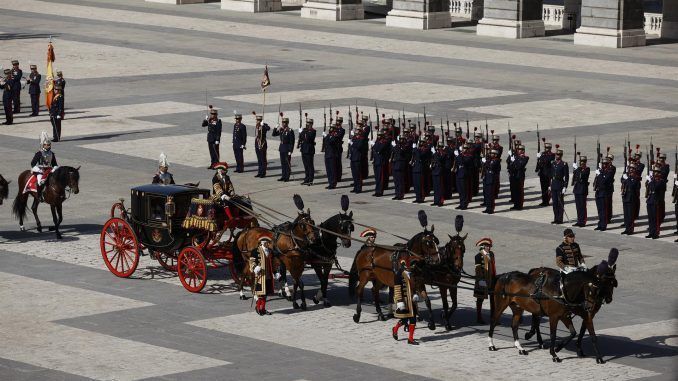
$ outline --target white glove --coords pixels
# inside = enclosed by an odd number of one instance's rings
[[[597,169],[595,172],[596,175],[600,175],[601,172],[600,169]]]
[[[243,145],[241,145],[240,148],[243,149],[246,147]]]
[[[396,304],[396,308],[399,310],[404,310],[405,308],[406,307],[404,302],[399,302]]]
[[[628,175],[627,174],[623,174],[622,177],[623,180],[628,179]]]
[[[396,146],[396,142],[394,141],[392,141],[391,144],[392,147],[395,147]]]
[[[552,192],[551,187],[548,187],[548,192],[551,193]]]
[[[513,156],[510,156],[510,161],[513,162],[515,161],[515,156],[511,155]]]
[[[348,143],[349,146],[352,145],[353,141],[352,143],[352,140],[349,140]]]
[[[485,157],[484,156],[481,160],[482,163],[486,163],[486,161],[487,161]]]
[[[602,163],[599,163],[598,166],[599,169],[602,168]]]
[[[512,150],[509,150],[508,152],[509,156],[513,156],[513,154]]]
[[[652,178],[651,175],[647,175],[646,178],[647,182],[651,182]]]
[[[352,131],[351,132],[350,130],[349,135],[351,138],[354,134],[354,132]]]
[[[540,158],[542,154],[543,153],[539,152],[538,151],[537,158]]]
[[[434,147],[431,147],[431,152],[435,154],[436,151]]]
[[[261,267],[257,265],[254,269],[254,273],[258,275],[261,271]]]
[[[57,120],[61,119],[61,117],[62,116],[58,115],[56,117]]]
[[[225,201],[230,199],[230,197],[228,195],[224,194],[220,197],[222,198],[220,199]]]
[[[325,137],[327,136],[327,133],[325,132],[323,132],[322,136]]]
[[[215,140],[215,144],[219,145],[217,144],[221,143],[217,140],[216,142]]]
[[[585,262],[581,262],[579,267],[583,268],[584,269],[588,269],[588,268]]]
[[[298,131],[300,134],[302,133],[303,129],[301,128],[299,128]]]
[[[455,148],[454,155],[457,156],[459,155],[459,151],[456,149]]]
[[[578,167],[578,165],[577,164],[573,162],[572,165],[574,167],[572,168],[576,170]]]
[[[205,118],[205,120],[209,120],[209,115],[206,115]]]
[[[486,287],[487,285],[486,281],[484,280],[479,280],[478,285],[481,287]]]
[[[374,146],[375,145],[375,141],[374,140],[370,140],[369,143],[370,146]]]
[[[418,294],[414,294],[414,296],[412,298],[413,302],[417,303],[417,301],[418,303],[420,299]]]
[[[412,146],[413,149],[416,148],[416,143],[413,143]]]
[[[678,180],[675,180],[674,183],[674,185],[678,186]]]
[[[565,195],[567,190],[566,188],[563,188],[561,192],[564,196]]]
[[[276,272],[274,276],[275,280],[280,280],[282,277],[282,275],[278,272]]]

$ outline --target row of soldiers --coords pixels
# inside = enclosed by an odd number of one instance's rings
[[[400,125],[392,118],[383,117],[374,127],[367,116],[349,120],[347,133],[343,117],[337,114],[335,118],[331,118],[329,128],[323,128],[321,149],[328,181],[326,189],[335,189],[342,180],[344,149],[344,140],[348,134],[348,148],[345,156],[349,161],[352,180],[351,193],[361,193],[371,164],[375,186],[373,196],[381,198],[392,182],[395,189],[394,200],[401,200],[412,190],[415,196],[414,203],[422,203],[433,192],[433,206],[441,206],[457,192],[459,203],[456,209],[465,210],[475,197],[479,197],[482,183],[482,199],[483,213],[493,214],[500,189],[500,178],[504,148],[500,143],[500,136],[488,131],[484,134],[476,129],[471,133],[455,123],[452,133],[441,128],[443,134],[437,135],[435,127],[427,123],[422,134],[417,125],[409,121]],[[565,223],[565,198],[569,184],[574,195],[577,212],[577,220],[574,226],[585,226],[588,218],[586,206],[590,185],[590,171],[586,156],[579,156],[578,164],[574,162],[571,183],[569,165],[563,159],[563,149],[544,140],[543,149],[537,155],[535,171],[539,175],[541,192],[541,206],[553,205],[553,224]],[[289,119],[281,113],[281,124],[272,129],[272,135],[280,137],[279,150],[282,174],[278,181],[290,181],[292,153],[295,148],[300,150],[304,169],[303,185],[313,185],[315,178],[316,131],[313,119],[306,116],[304,127],[298,130],[298,140],[289,124]],[[664,196],[670,170],[664,153],[658,152],[645,179],[649,226],[648,238],[658,238],[661,225],[665,216]],[[622,180],[622,200],[624,204],[624,234],[633,234],[640,207],[639,192],[644,165],[639,150],[629,154]],[[613,163],[614,155],[607,153],[596,170],[593,185],[598,215],[597,230],[605,231],[613,215],[612,201],[616,169]],[[511,134],[505,162],[509,180],[511,210],[523,210],[525,196],[524,185],[529,158],[521,141]],[[255,147],[258,163],[257,177],[265,177],[267,170],[267,134],[271,129],[261,115],[256,115],[255,136]],[[244,172],[243,152],[246,148],[247,132],[241,114],[236,114],[233,130],[233,150],[236,161],[236,172]],[[212,164],[219,161],[218,146],[221,133],[221,122],[215,109],[211,108],[211,113],[202,124],[208,128],[208,142]]]
[[[42,92],[40,84],[43,76],[38,72],[37,65],[31,64],[29,76],[24,76],[18,60],[12,60],[12,69],[4,69],[2,78],[0,78],[0,87],[3,91],[2,99],[5,118],[4,125],[12,125],[14,122],[14,115],[21,113],[21,92],[27,84],[31,103],[31,113],[29,116],[39,116],[40,108],[40,96]],[[50,118],[53,128],[53,141],[58,142],[61,136],[61,121],[64,115],[64,91],[66,82],[61,71],[57,71],[53,86],[54,96],[49,110]]]

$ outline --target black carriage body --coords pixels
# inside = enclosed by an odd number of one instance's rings
[[[149,249],[169,253],[190,244],[191,232],[181,227],[186,216],[193,198],[209,198],[210,194],[209,190],[179,185],[168,185],[150,184],[137,187],[131,189],[131,212],[130,221],[141,244]]]

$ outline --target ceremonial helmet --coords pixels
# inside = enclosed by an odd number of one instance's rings
[[[242,114],[238,113],[234,113],[234,118],[237,120],[241,120],[242,118]]]
[[[544,148],[546,149],[550,149],[549,150],[552,148],[552,144],[550,143],[545,142],[544,144]]]
[[[490,152],[490,154],[494,155],[498,155],[499,154],[498,150],[494,149],[493,148]]]
[[[485,237],[476,242],[475,246],[480,247],[492,247],[493,243],[491,239],[492,238]]]
[[[661,165],[657,164],[654,164],[653,168],[652,166],[652,171],[658,173],[660,173],[662,169]]]
[[[631,169],[637,169],[637,164],[634,162],[630,162],[629,167]]]
[[[610,161],[613,161],[614,159],[614,155],[612,154],[607,154],[606,158],[607,157]]]
[[[161,167],[169,168],[169,164],[167,160],[167,156],[162,151],[159,157],[159,162],[158,166]]]
[[[483,136],[484,135],[480,132],[474,132],[474,138],[482,138]]]
[[[336,122],[339,123],[343,123],[343,117],[341,116],[337,116],[336,118]]]
[[[500,139],[499,135],[492,135],[492,141],[499,141]]]
[[[283,117],[281,121],[283,122],[281,123],[289,123],[289,118],[287,117]]]
[[[19,65],[19,61],[17,60],[13,60],[11,61],[12,65]]]
[[[376,237],[377,232],[376,231],[374,228],[368,228],[364,230],[360,235],[361,238]]]
[[[56,74],[59,78],[60,77],[64,74],[61,73],[63,72],[59,70],[57,72],[56,70]]]
[[[40,137],[40,145],[41,147],[45,145],[51,145],[51,140],[47,132],[46,131],[42,131]]]
[[[37,65],[33,64],[31,64],[30,67],[31,71],[32,69],[36,69],[37,71]]]
[[[514,139],[514,141],[513,142],[515,146],[520,146],[522,143],[520,139]]]
[[[263,121],[263,115],[256,115],[255,120],[258,121]]]
[[[445,147],[445,143],[444,143],[443,139],[439,139],[437,143],[438,148],[443,148]]]
[[[314,124],[314,120],[312,118],[308,118],[307,120],[306,118],[306,124],[308,125],[312,125]]]
[[[587,162],[587,156],[580,156],[579,159],[580,162]]]
[[[210,114],[212,115],[216,115],[218,114],[218,110],[213,108],[210,109]]]
[[[664,153],[660,153],[658,156],[659,159],[664,159],[664,161],[667,157],[668,156]]]
[[[463,132],[461,127],[460,126],[456,126],[454,131],[456,132],[454,133],[460,134],[464,133]]]
[[[367,121],[369,120],[369,116],[367,115],[362,115],[361,120],[366,122]],[[336,118],[339,119],[339,118],[340,117]]]
[[[517,148],[519,150],[525,151],[525,146],[521,144],[522,145],[518,145]]]

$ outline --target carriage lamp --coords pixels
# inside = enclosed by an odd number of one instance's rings
[[[169,196],[165,205],[165,213],[168,217],[172,217],[175,213],[175,205],[172,196]]]

